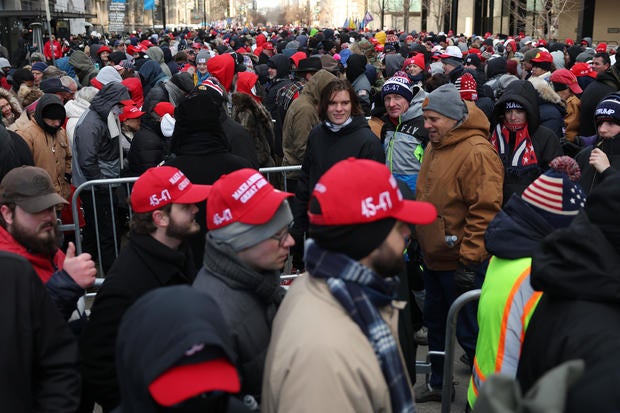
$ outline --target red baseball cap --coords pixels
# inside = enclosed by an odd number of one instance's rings
[[[150,394],[159,405],[169,407],[206,392],[219,391],[230,393],[238,393],[240,389],[240,380],[236,369],[227,359],[221,358],[195,364],[183,365],[171,368],[158,377],[148,386]]]
[[[572,72],[567,69],[556,69],[551,75],[550,80],[555,83],[559,83],[567,85],[573,93],[577,94],[581,94],[583,91],[579,85],[576,76]]]
[[[607,44],[603,42],[598,44],[595,50],[598,53],[603,52],[607,52]]]
[[[266,50],[274,50],[274,47],[272,43],[268,42],[267,42],[263,45],[263,49]]]
[[[535,62],[539,63],[544,62],[552,63],[553,61],[553,57],[549,52],[541,50],[531,59],[531,62]]]
[[[320,178],[313,191],[312,196],[320,205],[320,213],[307,212],[311,224],[324,226],[364,224],[388,218],[392,218],[412,224],[430,224],[436,219],[437,213],[436,208],[430,203],[404,200],[395,180],[388,168],[384,164],[365,159],[348,158],[335,164]]]
[[[596,78],[597,76],[597,72],[595,72],[589,64],[585,62],[577,62],[570,69],[573,74],[577,77],[588,76],[592,78]]]
[[[207,225],[209,230],[219,229],[235,222],[240,222],[244,224],[257,225],[264,224],[272,218],[284,200],[294,194],[275,189],[261,173],[254,169],[244,168],[222,176],[213,184],[207,207]]]
[[[111,51],[111,49],[106,45],[102,45],[97,51],[97,53],[98,55],[102,53],[102,52],[106,52],[110,53]]]
[[[119,119],[122,123],[128,119],[133,119],[138,118],[144,115],[146,113],[141,111],[138,107],[134,105],[132,100],[131,105],[125,105],[123,108],[123,112],[119,115]]]
[[[138,179],[133,187],[130,198],[132,209],[136,212],[140,213],[153,211],[166,205],[174,203],[185,204],[193,204],[207,199],[212,186],[192,184],[189,180],[179,169],[168,166],[152,167],[144,172]]]
[[[156,104],[153,110],[158,116],[162,117],[166,114],[168,114],[174,117],[175,106],[172,103],[168,102],[158,102],[160,103]]]

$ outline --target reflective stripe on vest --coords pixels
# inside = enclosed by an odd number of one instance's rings
[[[508,260],[492,257],[487,272],[482,290],[478,313],[478,319],[480,330],[477,343],[473,372],[468,391],[468,403],[473,407],[481,385],[485,381],[487,376],[497,372],[514,377],[515,376],[522,343],[527,326],[542,293],[534,291],[530,284],[531,258],[525,258],[514,260]]]

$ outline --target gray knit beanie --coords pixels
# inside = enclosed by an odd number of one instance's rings
[[[196,63],[205,63],[209,60],[211,56],[208,50],[201,50],[196,56],[196,60],[195,58]]]
[[[251,247],[273,236],[293,221],[293,216],[288,201],[284,200],[278,209],[270,220],[264,224],[258,225],[252,225],[239,222],[235,222],[221,228],[210,231],[207,235],[216,241],[227,243],[237,252]]]
[[[427,96],[422,106],[423,111],[431,110],[452,119],[459,121],[463,120],[468,113],[467,108],[460,95],[458,90],[454,84],[449,83],[441,86],[429,94]]]

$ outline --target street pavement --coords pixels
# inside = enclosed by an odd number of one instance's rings
[[[455,401],[451,405],[451,413],[463,413],[465,410],[467,388],[469,381],[470,373],[466,365],[462,363],[459,359],[465,352],[458,345],[457,347],[454,362]],[[416,404],[416,413],[437,413],[441,412],[441,402],[428,402],[426,403]],[[428,350],[428,346],[418,346],[416,359],[420,361],[426,360],[426,355]],[[414,387],[416,391],[425,384],[425,375],[419,373],[416,378],[416,383]]]

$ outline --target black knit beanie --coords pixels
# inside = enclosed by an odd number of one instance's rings
[[[314,239],[318,246],[328,251],[341,253],[355,260],[359,260],[367,256],[375,249],[382,244],[396,223],[396,219],[390,218],[384,219],[365,224],[326,226],[314,225],[310,224],[309,229],[309,234],[310,238]],[[314,198],[310,202],[310,212],[320,214],[320,207]]]

